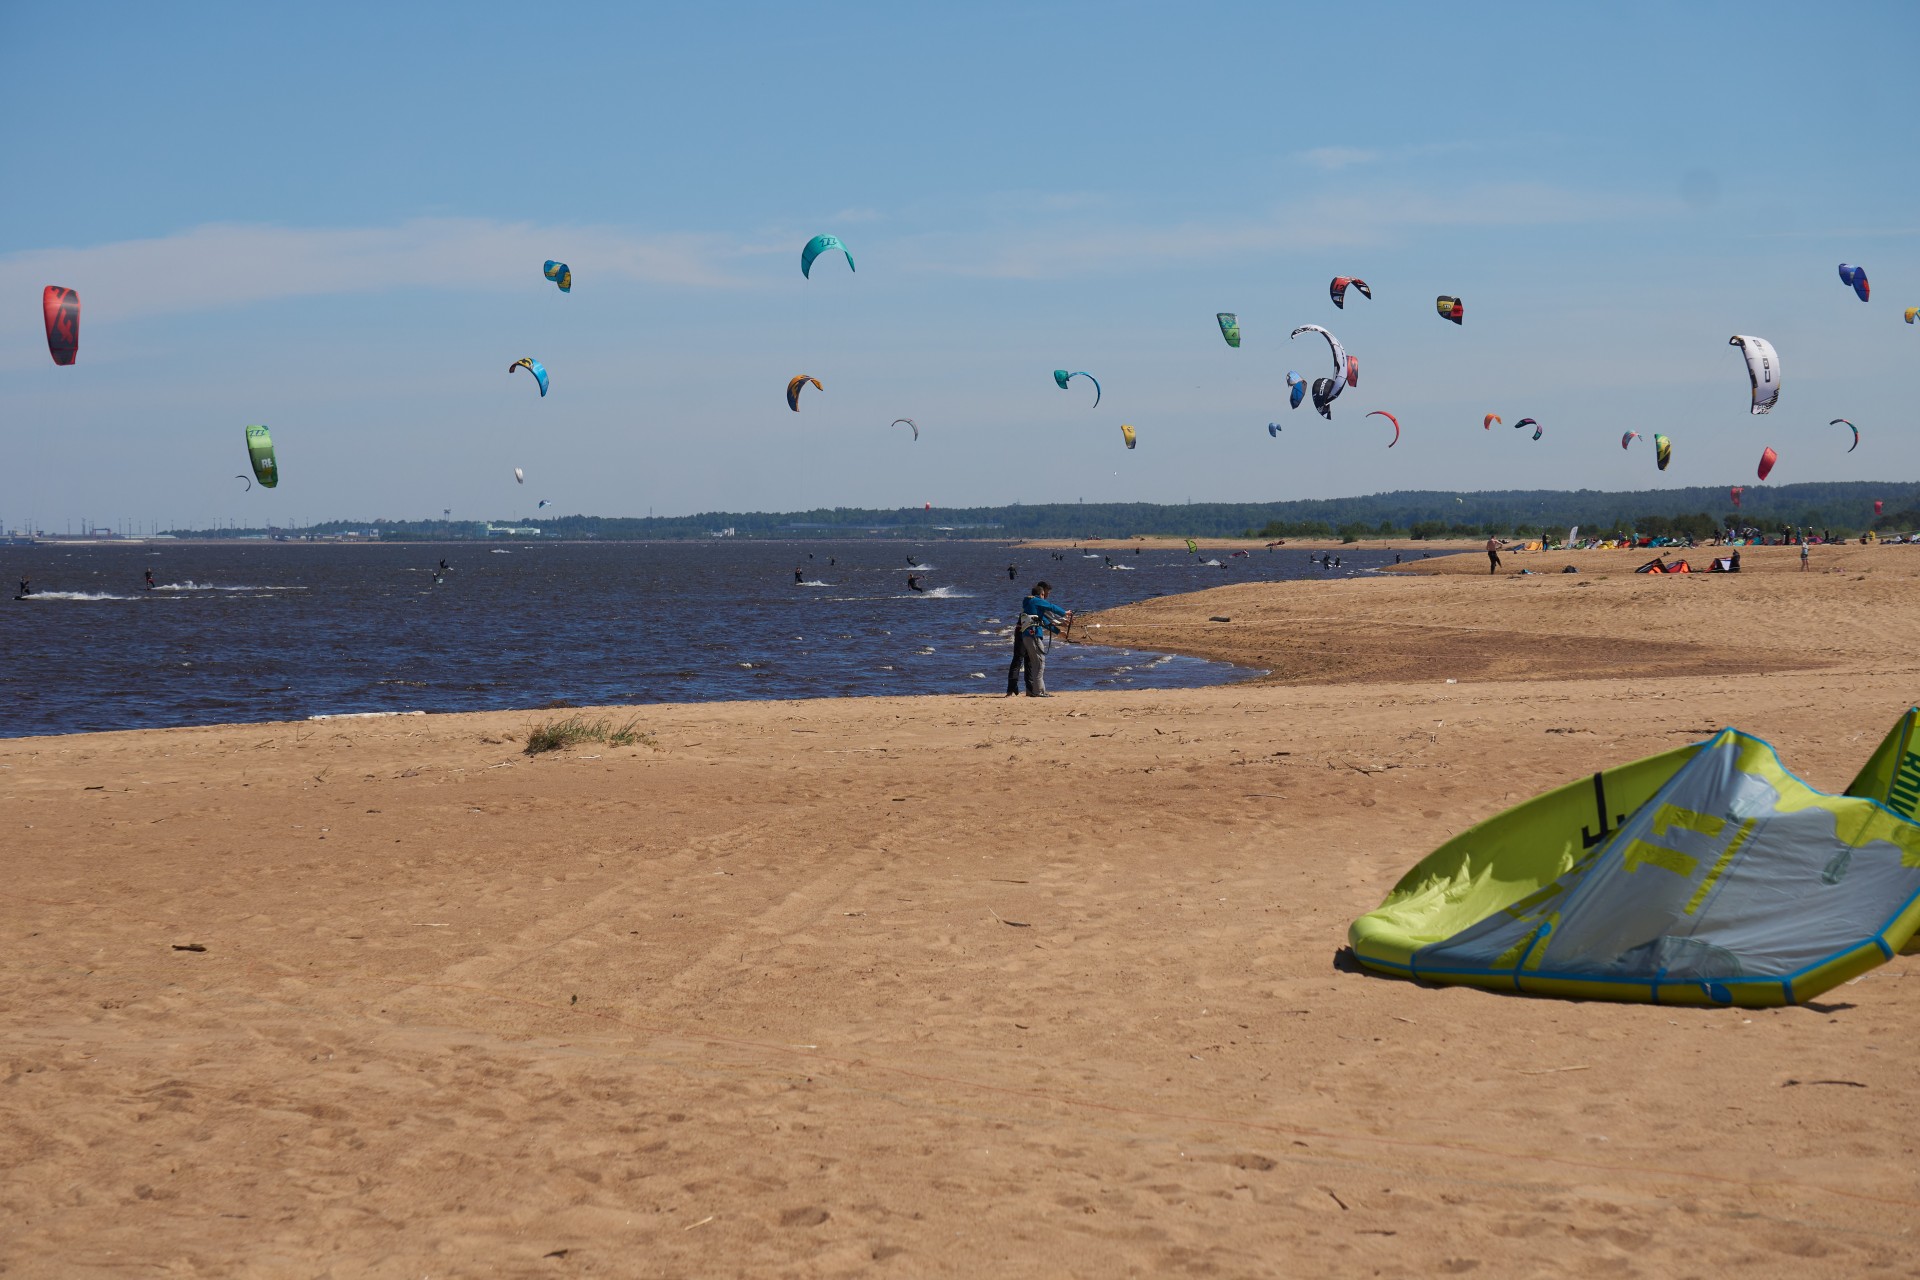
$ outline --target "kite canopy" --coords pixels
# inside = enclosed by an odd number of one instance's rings
[[[1538,441],[1543,435],[1543,427],[1530,417],[1526,417],[1515,423],[1515,429],[1521,429],[1532,424],[1535,428],[1531,439]]]
[[[817,257],[823,253],[837,250],[845,256],[851,272],[856,270],[854,262],[848,249],[838,237],[822,234],[811,238],[803,249],[801,260],[803,276],[810,279],[810,269]]]
[[[1876,516],[1882,515],[1883,505],[1883,500],[1873,500],[1873,511]]]
[[[1741,498],[1744,490],[1742,486],[1732,486],[1729,491],[1730,499],[1733,505],[1737,508],[1741,505]]]
[[[278,475],[275,453],[269,430],[265,425],[249,425],[244,430],[250,465],[255,478],[261,486],[268,488],[277,487]]]
[[[1771,447],[1766,447],[1761,455],[1757,470],[1758,479],[1762,481],[1766,480],[1777,461],[1777,452]]]
[[[1304,325],[1295,329],[1289,337],[1294,338],[1305,332],[1315,332],[1323,336],[1329,344],[1334,366],[1333,377],[1329,379],[1317,379],[1313,384],[1314,404],[1323,416],[1330,419],[1330,403],[1342,393],[1350,378],[1357,381],[1357,361],[1351,361],[1339,340],[1329,331],[1319,325]]]
[[[1487,413],[1483,419],[1483,430],[1489,430],[1492,423],[1499,422],[1503,423],[1503,419],[1497,414]]]
[[[1905,323],[1910,325],[1914,324],[1916,320],[1916,316],[1920,316],[1920,307],[1909,307],[1905,309],[1904,315]]]
[[[1755,415],[1768,413],[1778,401],[1781,372],[1779,358],[1771,343],[1762,338],[1736,334],[1729,339],[1729,343],[1742,349],[1752,385],[1752,402],[1750,412]]]
[[[786,397],[790,410],[798,412],[799,408],[798,399],[803,385],[810,383],[817,390],[823,390],[822,384],[816,379],[808,375],[802,374],[791,378],[787,386]]]
[[[1641,433],[1630,430],[1622,434],[1621,441],[1621,446],[1623,450],[1628,448],[1632,440],[1641,438]]]
[[[1096,397],[1092,407],[1097,407],[1100,400],[1101,391],[1098,381],[1090,374],[1083,372],[1076,372],[1070,373],[1063,369],[1055,369],[1052,374],[1059,389],[1067,390],[1069,379],[1075,377],[1083,377],[1093,384],[1096,392]]]
[[[1464,312],[1464,305],[1463,300],[1453,296],[1441,295],[1436,300],[1436,310],[1440,316],[1458,325],[1463,324]]]
[[[1667,469],[1670,463],[1672,454],[1672,443],[1669,437],[1656,433],[1654,441],[1657,465],[1657,469],[1663,471]]]
[[[1394,433],[1393,440],[1388,443],[1388,448],[1394,447],[1400,437],[1400,424],[1392,413],[1385,411],[1371,411],[1365,416],[1381,416],[1387,418],[1393,425]]]
[[[1370,300],[1372,296],[1370,288],[1364,280],[1351,277],[1334,277],[1329,286],[1330,297],[1337,308],[1344,309],[1344,299],[1349,286],[1358,290],[1360,294]]]
[[[43,288],[43,313],[46,338],[52,358],[57,365],[70,366],[76,362],[79,340],[80,300],[76,290],[50,285]]]
[[[1136,445],[1136,431],[1131,425],[1122,424],[1121,431],[1126,448],[1130,450],[1134,449]]]
[[[1217,313],[1217,320],[1223,337],[1229,347],[1237,349],[1241,346],[1241,336],[1237,316],[1232,313]]]
[[[1290,404],[1291,408],[1297,409],[1305,398],[1308,390],[1307,385],[1303,379],[1293,382],[1289,395]]]
[[[1864,269],[1855,265],[1843,263],[1838,268],[1842,283],[1851,286],[1859,299],[1864,302],[1869,300],[1870,286]]]
[[[1838,425],[1843,424],[1849,426],[1853,436],[1852,443],[1847,451],[1852,453],[1859,443],[1859,432],[1857,427],[1849,421],[1842,418],[1838,418],[1830,421],[1829,425]]]
[[[571,284],[571,273],[568,264],[551,260],[547,260],[544,265],[543,272],[546,279],[555,283],[563,293],[570,292]]]
[[[901,418],[893,421],[889,426],[905,424],[910,426],[913,433],[913,438],[916,442],[919,438],[919,431],[916,423],[911,419]]]
[[[519,467],[514,467],[513,472],[517,484],[524,484],[524,473],[523,469]]]
[[[539,388],[540,396],[544,398],[548,392],[549,378],[546,370],[540,362],[529,357],[522,357],[509,366],[510,374],[514,369],[523,368],[528,370],[536,380]]]
[[[1592,775],[1527,801],[1452,839],[1408,871],[1378,909],[1353,922],[1348,937],[1361,964],[1391,976],[1561,997],[1704,1006],[1762,1007],[1803,1003],[1910,948],[1920,921],[1920,743],[1920,710],[1906,712],[1842,796],[1820,793],[1783,768],[1770,744],[1728,727],[1708,740]]]
[[[1282,429],[1278,423],[1269,423],[1267,428],[1271,438],[1276,438],[1281,433]]]

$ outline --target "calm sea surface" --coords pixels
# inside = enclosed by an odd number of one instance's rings
[[[1055,601],[1080,612],[1230,582],[1346,574],[1393,561],[1391,553],[1345,552],[1341,569],[1310,567],[1306,551],[1283,548],[1234,559],[1225,552],[1142,551],[1107,542],[1060,553],[980,542],[697,543],[335,545],[290,543],[0,546],[9,602],[0,616],[0,736],[302,718],[313,714],[401,710],[452,711],[594,704],[861,695],[1001,692],[1019,598],[1037,577],[1052,581]],[[1195,686],[1234,679],[1239,669],[1195,659],[1078,645],[1058,645],[1047,666],[1050,689]],[[11,601],[21,577],[31,577],[35,595]],[[443,556],[452,567],[437,584],[434,569]],[[919,573],[923,592],[908,590],[908,574]]]

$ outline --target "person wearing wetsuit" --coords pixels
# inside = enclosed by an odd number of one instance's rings
[[[924,590],[920,584],[920,578],[918,574],[909,574],[907,577],[907,585],[910,591],[919,592]]]
[[[794,584],[799,585],[804,582],[804,575],[801,568],[797,567],[794,570]]]
[[[32,594],[30,578],[23,578],[19,584],[19,596],[24,597]]]
[[[1049,601],[1051,586],[1044,580],[1033,585],[1032,592],[1021,602],[1020,617],[1015,629],[1013,654],[1008,674],[1007,696],[1015,696],[1019,691],[1019,683],[1023,670],[1027,695],[1031,697],[1049,697],[1044,685],[1045,650],[1043,644],[1043,634],[1050,636],[1060,631],[1055,619],[1071,620],[1072,614]]]
[[[156,586],[151,568],[147,568],[144,575],[145,581],[145,588],[150,591],[154,590]]]
[[[1009,580],[1015,580],[1017,573],[1017,566],[1013,564],[1009,564],[1007,568],[1007,572]]]

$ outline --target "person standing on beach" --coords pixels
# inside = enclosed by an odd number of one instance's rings
[[[1049,697],[1044,685],[1046,640],[1059,631],[1055,619],[1070,621],[1073,615],[1049,600],[1051,585],[1043,580],[1034,584],[1031,593],[1023,599],[1015,631],[1013,654],[1008,673],[1007,697],[1019,693],[1019,681],[1024,670],[1027,696]]]
[[[1499,545],[1497,537],[1490,536],[1485,548],[1490,560],[1490,575],[1496,573],[1501,566],[1501,560],[1499,554]]]
[[[1809,555],[1808,544],[1803,537],[1800,547],[1800,569],[1803,573],[1809,569]]]

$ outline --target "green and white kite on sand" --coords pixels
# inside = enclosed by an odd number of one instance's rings
[[[1405,875],[1380,908],[1353,921],[1348,936],[1361,965],[1394,976],[1559,997],[1688,1005],[1760,1007],[1803,1003],[1901,952],[1920,950],[1920,710],[1908,710],[1842,796],[1820,793],[1784,769],[1770,744],[1728,727],[1702,742],[1598,773],[1525,802],[1446,842]]]

